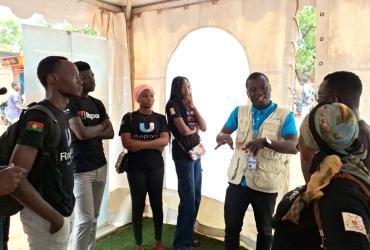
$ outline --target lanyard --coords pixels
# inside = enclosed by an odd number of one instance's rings
[[[256,139],[259,132],[259,127],[257,130],[255,127],[255,118],[253,112],[252,115],[252,137],[254,141]]]

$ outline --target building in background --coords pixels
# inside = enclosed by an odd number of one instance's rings
[[[25,85],[24,78],[24,65],[23,56],[17,53],[7,52],[0,51],[0,85],[7,88],[9,92],[11,89],[11,83],[16,80],[20,82],[22,89],[22,94],[24,94]],[[0,97],[0,103],[6,101],[8,95],[4,95]]]

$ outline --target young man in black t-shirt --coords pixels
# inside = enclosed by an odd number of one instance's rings
[[[75,63],[79,71],[80,77],[83,82],[83,88],[81,97],[70,98],[70,101],[65,112],[69,120],[70,127],[74,134],[73,141],[73,159],[72,163],[74,168],[74,193],[76,197],[75,222],[75,227],[73,239],[73,249],[93,249],[95,244],[96,228],[106,180],[107,170],[107,162],[104,153],[102,139],[111,139],[114,135],[113,128],[108,115],[102,102],[88,94],[95,90],[95,79],[89,64],[85,62],[80,61]]]
[[[352,72],[344,71],[336,71],[325,76],[321,84],[320,84],[316,99],[319,104],[324,103],[333,103],[337,102],[345,104],[347,106],[355,113],[358,120],[359,128],[359,134],[358,138],[360,142],[364,145],[368,152],[366,157],[363,161],[365,166],[366,166],[370,172],[370,127],[364,120],[360,118],[359,105],[362,92],[362,83],[360,79],[357,75]],[[309,175],[308,170],[310,166],[310,162],[303,160],[301,160],[302,170],[306,183],[309,179]]]
[[[26,112],[19,122],[19,136],[10,161],[11,162],[28,170],[28,178],[23,178],[16,191],[11,194],[26,207],[21,212],[21,219],[24,231],[27,235],[30,249],[66,249],[70,232],[69,225],[69,218],[73,210],[75,199],[73,193],[73,169],[71,165],[71,137],[68,122],[63,112],[68,102],[68,98],[81,95],[82,83],[78,75],[78,71],[74,64],[63,57],[55,56],[49,56],[40,61],[37,70],[37,75],[46,92],[46,98],[40,104],[48,108],[54,115],[56,119],[52,119],[45,113],[39,110],[31,110]],[[47,144],[47,138],[53,134],[52,129],[55,126],[59,127],[60,135],[56,148]]]

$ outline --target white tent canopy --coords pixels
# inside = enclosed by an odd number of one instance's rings
[[[294,85],[295,46],[298,31],[296,21],[299,10],[306,4],[315,5],[317,12],[317,30],[316,85],[327,73],[338,70],[352,71],[359,75],[363,82],[364,88],[360,111],[363,118],[370,121],[370,112],[365,110],[370,104],[370,99],[365,97],[370,93],[368,81],[370,74],[370,61],[365,52],[370,46],[370,41],[367,36],[370,30],[370,0],[354,0],[350,1],[330,0],[310,0],[302,1],[283,0],[279,1],[263,0],[176,0],[161,1],[139,0],[111,0],[107,1],[89,0],[29,0],[25,1],[0,0],[0,4],[9,6],[18,17],[27,18],[34,12],[42,14],[50,21],[56,22],[65,19],[76,25],[92,24],[100,34],[108,38],[110,47],[109,98],[109,112],[116,131],[123,113],[132,109],[131,94],[131,87],[144,83],[152,85],[158,94],[155,109],[163,113],[166,98],[165,93],[166,71],[170,58],[183,38],[192,31],[205,27],[214,27],[225,30],[237,39],[243,47],[248,61],[250,71],[261,71],[269,76],[272,87],[272,99],[282,106],[291,107],[292,96],[289,91]],[[223,227],[223,203],[206,197],[202,202],[198,220],[198,229],[211,235],[221,236]],[[128,216],[121,215],[130,209],[121,202],[127,200],[127,183],[111,175],[111,207],[112,221],[118,225],[124,223]],[[176,195],[167,190],[164,197],[167,208],[167,221],[172,222],[176,212]],[[120,149],[120,142],[117,138],[110,143],[109,157],[111,166]],[[244,227],[242,240],[255,239],[254,229]]]

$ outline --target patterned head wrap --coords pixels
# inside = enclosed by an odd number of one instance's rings
[[[314,115],[314,128],[320,138],[330,147],[339,153],[345,155],[349,155],[348,148],[349,150],[358,137],[359,130],[358,121],[353,111],[343,104],[339,103],[333,103],[331,104],[326,104],[319,107],[316,110],[310,111],[315,113],[307,115],[304,119],[300,128],[301,136],[307,146],[316,151],[321,151],[318,146],[320,143],[315,140],[309,126],[309,115]]]
[[[154,90],[151,86],[143,84],[141,85],[136,86],[134,90],[133,95],[135,101],[138,102],[138,99],[142,92],[148,89],[149,90],[154,94]]]
[[[312,174],[304,193],[299,194],[287,212],[282,218],[283,221],[288,220],[298,225],[302,209],[309,204],[313,200],[320,199],[324,194],[321,190],[329,184],[333,176],[341,170],[343,165],[340,156],[345,156],[350,155],[349,151],[357,138],[359,130],[358,123],[355,115],[348,107],[343,104],[337,103],[325,104],[314,108],[304,119],[300,128],[300,135],[306,146],[317,152],[312,161],[312,165],[310,170]]]

